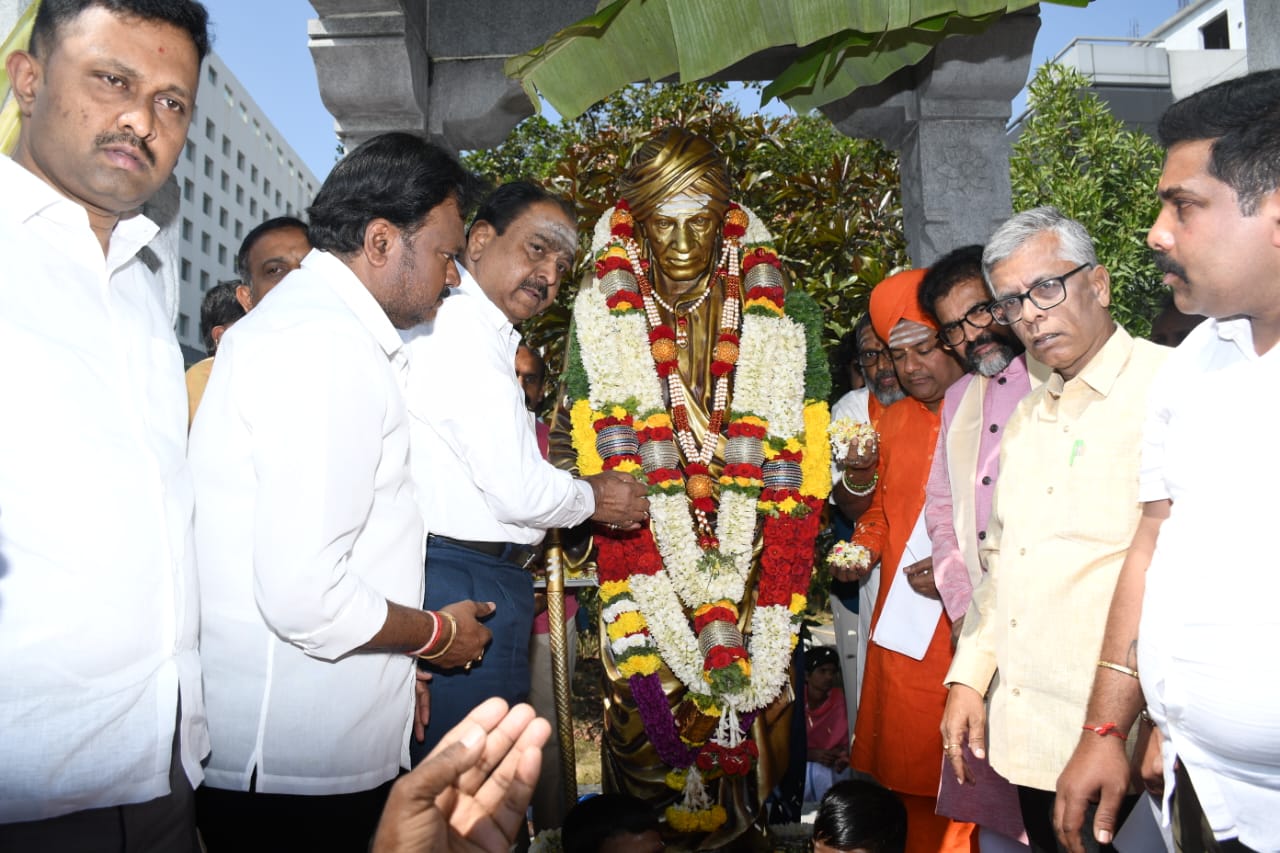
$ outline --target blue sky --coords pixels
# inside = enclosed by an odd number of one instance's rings
[[[307,46],[307,21],[318,16],[306,0],[203,0],[211,14],[215,35],[214,49],[320,180],[326,176],[334,161],[337,142],[331,118],[320,99],[314,64]],[[1084,9],[1045,3],[1041,5],[1042,26],[1033,52],[1033,67],[1051,59],[1076,36],[1130,36],[1134,30],[1143,35],[1177,12],[1178,0],[1096,0]],[[749,98],[744,107],[755,107],[755,98]],[[1014,115],[1021,111],[1020,102],[1015,102]]]

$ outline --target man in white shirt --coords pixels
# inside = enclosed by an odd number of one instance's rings
[[[209,851],[258,848],[359,850],[367,847],[391,781],[408,762],[407,741],[415,724],[415,653],[456,667],[479,655],[490,633],[475,620],[493,607],[464,600],[434,613],[421,610],[423,533],[408,472],[409,428],[403,393],[409,367],[398,332],[434,314],[446,285],[455,280],[468,178],[451,155],[411,134],[392,133],[370,139],[335,166],[309,210],[314,252],[224,337],[191,437],[189,455],[196,495],[196,540],[201,591],[201,652],[212,750],[198,797],[200,829]]]
[[[1280,577],[1268,532],[1275,523],[1275,482],[1280,476],[1280,457],[1274,450],[1280,378],[1280,110],[1280,71],[1270,70],[1221,83],[1174,104],[1160,120],[1159,135],[1168,152],[1158,189],[1162,208],[1146,239],[1181,312],[1209,316],[1175,351],[1153,387],[1143,439],[1140,494],[1144,509],[1113,599],[1086,722],[1128,729],[1145,703],[1158,734],[1163,772],[1144,774],[1149,790],[1164,797],[1164,816],[1181,851],[1280,851],[1280,687],[1268,662],[1279,628]],[[1116,831],[1115,803],[1128,781],[1124,752],[1116,739],[1085,734],[1060,778],[1055,818],[1059,834],[1075,839],[1082,828],[1104,842]],[[1083,826],[1088,801],[1100,801],[1093,827]]]
[[[545,310],[555,298],[561,281],[572,270],[576,251],[576,226],[571,207],[530,183],[517,182],[498,188],[482,203],[469,230],[461,283],[446,301],[434,323],[406,335],[412,366],[408,398],[413,438],[411,461],[421,511],[429,532],[426,565],[428,609],[461,598],[496,601],[498,610],[489,622],[495,642],[471,669],[436,674],[432,690],[432,721],[424,743],[413,745],[415,760],[426,754],[438,738],[485,698],[498,695],[511,702],[523,701],[529,690],[528,646],[535,609],[530,568],[547,528],[574,526],[588,519],[636,528],[648,510],[644,487],[630,475],[610,471],[579,480],[544,460],[537,446],[532,413],[528,411],[513,367],[520,336],[513,326]]]
[[[0,455],[0,850],[196,850],[192,789],[201,779],[200,760],[207,750],[196,641],[196,579],[190,539],[193,497],[185,456],[185,390],[181,360],[152,243],[158,228],[136,211],[167,180],[183,148],[207,42],[207,13],[199,3],[81,2],[46,0],[34,21],[30,51],[15,51],[5,63],[22,120],[13,160],[0,156]]]

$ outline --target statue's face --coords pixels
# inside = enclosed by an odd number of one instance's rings
[[[668,280],[685,281],[696,279],[711,271],[723,217],[709,196],[685,193],[664,201],[657,211],[647,220],[639,223],[649,246],[650,252],[662,275]]]

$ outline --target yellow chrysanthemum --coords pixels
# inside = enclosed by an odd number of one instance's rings
[[[790,612],[796,615],[803,613],[807,605],[807,598],[804,594],[793,593],[791,599],[789,606]]]
[[[770,299],[759,298],[748,300],[744,306],[744,311],[756,307],[763,308],[778,316],[783,316],[783,310]]]
[[[804,413],[805,447],[801,463],[802,479],[801,493],[806,496],[824,499],[829,495],[832,485],[830,473],[830,446],[827,438],[830,421],[830,413],[826,402],[814,402],[805,406]]]
[[[660,666],[660,659],[655,655],[634,655],[618,664],[619,673],[628,677],[635,675],[646,676],[657,672]]]
[[[650,415],[646,418],[637,420],[635,424],[637,430],[659,428],[672,428],[672,423],[671,418],[667,413],[659,412]]]
[[[801,441],[793,437],[786,440],[785,448],[788,452],[795,453],[799,453],[804,449]]]
[[[638,632],[647,627],[644,618],[638,611],[628,611],[619,615],[613,622],[608,625],[608,631],[610,638],[615,640]]]
[[[611,409],[609,414],[614,418],[621,420],[627,417],[630,414],[624,406],[614,405]]]
[[[606,581],[601,584],[599,593],[600,598],[607,601],[624,594],[630,593],[630,586],[628,580],[618,580],[614,581]]]
[[[596,433],[592,424],[596,418],[588,401],[584,399],[575,402],[571,410],[571,437],[573,446],[577,452],[579,475],[585,477],[601,473],[603,469],[603,461],[596,449]]]
[[[680,769],[675,769],[668,772],[664,778],[664,782],[669,789],[677,791],[683,791],[687,776],[687,771]]]
[[[621,460],[614,468],[614,470],[624,473],[633,473],[642,470],[642,466],[633,460]]]
[[[736,422],[746,425],[752,425],[767,430],[768,424],[767,420],[753,415],[745,415],[736,419]]]
[[[778,511],[789,515],[794,511],[799,504],[794,498],[788,497],[777,503],[776,507]]]

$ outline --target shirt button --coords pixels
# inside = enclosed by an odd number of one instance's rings
[[[1047,489],[1047,494],[1053,494],[1054,489],[1050,485]]]
[[[989,430],[992,434],[998,432],[998,426],[999,425],[994,424],[990,425]]]
[[[1020,548],[1019,551],[1019,555],[1021,556],[1025,556],[1026,552],[1026,548]]]
[[[1019,688],[1014,687],[1016,688],[1012,688],[1011,692],[1013,696],[1020,696],[1020,692]]]
[[[984,476],[981,481],[982,485],[991,485],[991,476]]]
[[[1070,429],[1069,425],[1063,427],[1063,432],[1065,433],[1069,433]]]
[[[981,541],[981,540],[985,540],[986,535],[986,531],[981,531],[977,534],[977,538]]]
[[[1017,624],[1016,619],[1011,619],[1010,622],[1010,627],[1015,628],[1017,627]]]
[[[997,379],[997,384],[1002,385],[1006,384],[1007,380],[1007,377],[1001,376],[1001,377]]]

